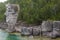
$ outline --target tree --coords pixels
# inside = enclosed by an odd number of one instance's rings
[[[60,11],[60,5],[59,7],[60,1],[60,0],[7,0],[7,2],[15,4],[19,4],[20,6],[20,11],[19,15],[18,20],[22,20],[27,22],[28,23],[39,23],[44,20],[60,20],[60,15],[59,17],[60,13],[59,9]]]
[[[5,4],[4,3],[0,3],[0,21],[4,20],[4,16],[5,10]]]

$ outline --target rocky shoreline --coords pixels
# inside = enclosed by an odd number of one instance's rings
[[[41,25],[35,26],[29,26],[29,27],[18,25],[16,24],[15,28],[15,32],[20,32],[22,34],[20,35],[29,36],[31,35],[36,36],[40,36],[41,35],[46,37],[55,38],[60,36],[60,21],[43,21]],[[7,29],[8,26],[7,26],[6,22],[1,22],[0,25],[0,29]],[[11,29],[11,31],[12,31],[12,30]]]

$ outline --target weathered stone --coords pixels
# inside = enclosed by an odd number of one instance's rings
[[[53,27],[58,28],[60,28],[60,21],[53,21]]]
[[[16,32],[21,32],[21,27],[20,26],[18,27],[19,26],[15,27]]]
[[[7,30],[8,29],[10,31],[14,31],[15,23],[16,25],[18,15],[19,7],[18,5],[14,4],[7,4],[6,7],[6,13],[5,11],[6,18],[6,22],[8,26]]]
[[[0,29],[7,29],[7,27],[8,27],[6,22],[0,22]]]
[[[46,35],[50,32],[42,32],[43,37],[44,36],[48,36]]]
[[[22,35],[28,35],[26,36],[31,35],[32,35],[32,28],[31,27],[27,28],[29,27],[22,27],[21,32]]]
[[[38,27],[33,27],[33,35],[35,36],[39,36],[40,34],[40,28]]]
[[[15,28],[13,27],[14,28],[9,27],[11,28],[7,28],[6,31],[9,32],[15,32]]]
[[[51,38],[56,38],[56,33],[51,32],[46,35]]]
[[[59,35],[60,33],[60,21],[53,21],[53,30],[57,32]]]
[[[59,31],[60,29],[60,21],[53,21],[53,29]]]
[[[51,38],[56,38],[56,35],[58,35],[54,32],[43,32],[43,36]]]
[[[53,23],[52,21],[43,21],[41,27],[43,32],[44,31],[52,31],[52,27]]]

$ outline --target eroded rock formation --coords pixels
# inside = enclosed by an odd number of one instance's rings
[[[15,4],[7,4],[6,7],[6,13],[5,11],[6,18],[6,22],[8,26],[7,31],[10,32],[14,31],[16,29],[14,28],[17,21],[18,14],[19,8],[19,6]]]

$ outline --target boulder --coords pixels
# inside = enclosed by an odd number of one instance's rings
[[[16,30],[15,31],[15,26],[8,26],[6,30],[5,28],[5,30],[10,33],[12,32],[15,32]]]
[[[43,32],[48,31],[52,31],[52,27],[53,23],[52,21],[43,21],[41,27]]]
[[[38,27],[34,27],[33,30],[33,36],[39,36],[40,34],[40,28]]]
[[[60,37],[60,21],[53,21],[52,27],[51,27],[51,24],[49,25],[49,23],[47,24],[47,22],[42,23],[42,34],[43,36],[50,37],[50,38],[56,38],[58,36]],[[52,29],[50,32],[48,31],[47,30],[49,29],[50,30],[50,26]],[[46,30],[44,31],[44,30]],[[43,25],[44,24],[44,25]],[[48,25],[49,25],[49,26]],[[48,27],[47,26],[48,26]]]
[[[43,37],[44,36],[48,36],[46,35],[50,32],[42,32]]]
[[[15,4],[11,4],[9,2],[6,6],[6,10],[5,14],[6,18],[6,22],[8,26],[6,30],[6,31],[11,32],[15,31],[15,25],[17,21],[19,10],[19,5]]]
[[[16,27],[15,28],[16,32],[20,32],[21,34],[21,28],[22,27],[18,26]]]
[[[6,22],[0,22],[0,29],[7,29],[7,27],[8,27]]]
[[[28,36],[32,34],[32,27],[22,27],[21,30],[21,35],[25,35]]]
[[[53,30],[57,32],[57,35],[60,35],[60,21],[53,21]]]
[[[43,36],[51,38],[56,38],[56,33],[50,32],[43,32]]]
[[[47,34],[47,37],[54,38],[56,38],[56,33],[51,32]]]

